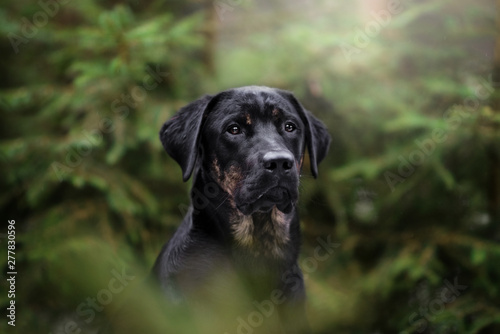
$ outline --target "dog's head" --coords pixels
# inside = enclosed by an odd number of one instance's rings
[[[269,211],[275,206],[284,213],[290,212],[297,202],[299,178],[306,146],[309,153],[312,176],[317,177],[319,163],[327,154],[330,138],[324,125],[300,104],[290,92],[264,87],[250,86],[228,90],[214,95],[206,95],[184,107],[171,119],[164,124],[160,132],[160,138],[167,152],[178,162],[182,169],[184,181],[188,180],[194,169],[199,169],[217,182],[230,197],[238,210],[245,215]]]

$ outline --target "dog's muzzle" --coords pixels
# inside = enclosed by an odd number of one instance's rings
[[[236,203],[238,209],[245,215],[249,215],[255,212],[269,212],[276,206],[278,210],[282,211],[283,213],[287,213],[291,212],[296,203],[298,196],[294,193],[285,188],[280,186],[276,186],[269,189],[261,194],[257,195],[255,200],[238,203]]]

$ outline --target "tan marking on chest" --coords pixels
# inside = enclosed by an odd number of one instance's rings
[[[256,256],[263,254],[271,255],[276,258],[281,258],[285,256],[285,250],[286,246],[290,240],[289,229],[290,231],[291,215],[285,214],[274,207],[269,214],[262,214],[251,216],[246,216],[237,211],[231,218],[232,231],[235,239],[239,245],[244,247]],[[254,219],[260,219],[257,221]]]
[[[231,220],[232,228],[236,241],[241,245],[247,247],[251,247],[253,243],[253,232],[254,228],[252,216],[248,216],[240,215],[236,214]]]

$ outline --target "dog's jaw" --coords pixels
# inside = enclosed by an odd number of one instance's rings
[[[275,209],[278,211],[286,214],[291,213],[295,206],[297,199],[292,197],[289,190],[285,188],[277,186],[278,187],[273,187],[267,190],[258,196],[256,200],[252,202],[242,202],[236,205],[238,210],[245,215],[250,215],[254,213],[265,213],[270,212]]]

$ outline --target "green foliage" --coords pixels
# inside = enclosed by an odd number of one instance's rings
[[[20,280],[17,301],[28,314],[18,316],[17,328],[27,333],[36,328],[47,333],[82,301],[87,294],[94,294],[102,279],[92,273],[107,261],[118,269],[120,261],[105,259],[119,253],[131,265],[135,258],[127,255],[126,243],[140,252],[137,260],[148,262],[141,270],[147,270],[169,233],[176,225],[181,213],[177,206],[188,203],[187,191],[178,181],[180,173],[174,163],[166,158],[158,138],[159,127],[185,100],[184,87],[191,87],[191,94],[199,94],[191,82],[204,73],[197,54],[203,43],[199,30],[202,15],[193,15],[177,20],[169,12],[159,15],[146,12],[134,12],[125,4],[106,9],[95,3],[62,4],[58,12],[28,43],[20,45],[18,54],[10,57],[13,64],[2,69],[7,75],[2,92],[3,133],[0,148],[2,160],[2,197],[3,217],[17,220],[17,262]],[[10,9],[1,9],[2,16],[11,18],[2,27],[2,32],[22,34],[22,16],[29,19],[42,9],[35,7],[28,11],[20,11],[14,6]],[[36,317],[28,317],[29,312],[41,307],[47,312]],[[80,273],[80,278],[70,279],[76,273]],[[2,295],[2,304],[7,302],[6,295]],[[2,266],[6,265],[6,257],[2,257]],[[6,49],[11,47],[4,41]]]
[[[300,265],[317,265],[306,274],[310,320],[316,333],[495,333],[500,330],[499,208],[494,206],[500,195],[500,122],[498,81],[492,74],[492,46],[498,33],[495,29],[496,12],[490,1],[406,1],[372,36],[360,37],[376,19],[369,12],[388,8],[366,9],[360,4],[321,1],[289,4],[285,1],[231,3],[231,10],[218,16],[213,6],[199,6],[196,1],[176,2],[150,1],[139,6],[136,2],[71,2],[59,5],[57,12],[30,37],[24,36],[26,21],[42,10],[39,4],[21,0],[0,9],[2,39],[0,102],[2,117],[0,149],[2,194],[0,200],[4,219],[16,219],[19,315],[17,325],[19,332],[49,332],[76,319],[83,332],[90,332],[119,307],[114,301],[89,324],[75,310],[90,296],[96,296],[124,266],[137,278],[129,286],[135,286],[146,277],[161,246],[175,229],[188,204],[187,185],[182,184],[180,168],[165,154],[157,137],[161,124],[183,105],[202,94],[247,84],[276,86],[294,91],[301,102],[327,124],[333,139],[330,156],[320,165],[319,180],[313,181],[304,168],[300,209],[305,237]],[[179,321],[167,322],[153,305],[162,305],[155,292],[147,291],[137,298],[153,329],[175,332],[201,332],[213,313],[196,312],[174,316]],[[314,259],[318,239],[327,236],[341,245],[325,260]],[[13,52],[12,33],[26,39]],[[209,57],[215,57],[216,75],[210,75]],[[209,37],[217,25],[218,43]],[[450,284],[462,287],[451,296]],[[114,296],[119,301],[128,297],[128,292]],[[0,295],[0,304],[7,305],[7,296]],[[6,255],[0,261],[6,267]]]

